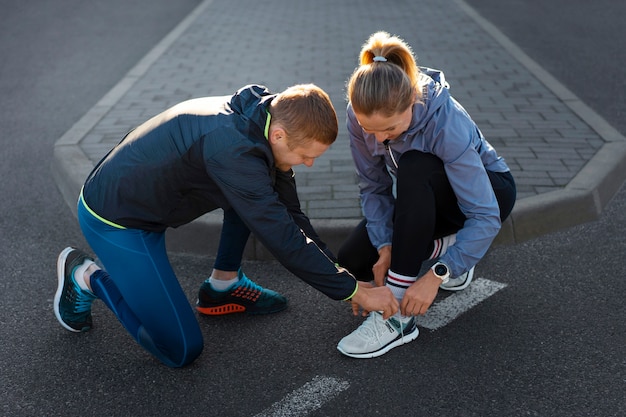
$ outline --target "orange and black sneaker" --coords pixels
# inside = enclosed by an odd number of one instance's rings
[[[275,313],[284,310],[287,306],[287,299],[279,293],[262,287],[252,281],[240,270],[239,273],[239,281],[226,291],[217,291],[213,289],[208,279],[200,286],[196,308],[201,313],[207,315],[221,315],[244,312],[250,314],[266,314]]]

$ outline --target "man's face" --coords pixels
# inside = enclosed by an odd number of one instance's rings
[[[306,145],[297,147],[293,149],[289,149],[286,138],[284,137],[279,140],[273,141],[271,142],[272,150],[274,156],[276,167],[282,171],[288,171],[294,166],[302,164],[308,167],[313,166],[315,159],[321,156],[330,146],[326,145],[314,140],[309,141]]]

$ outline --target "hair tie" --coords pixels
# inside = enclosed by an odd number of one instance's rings
[[[387,59],[383,56],[375,56],[373,59],[373,61],[378,62],[387,62]]]

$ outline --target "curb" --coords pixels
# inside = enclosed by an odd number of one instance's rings
[[[531,58],[526,54],[496,27],[481,16],[470,6],[462,0],[455,0],[459,7],[533,75],[551,91],[582,120],[606,142],[564,189],[534,196],[518,200],[510,217],[504,224],[495,244],[517,243],[580,224],[595,220],[599,217],[604,208],[620,188],[626,179],[626,138]]]

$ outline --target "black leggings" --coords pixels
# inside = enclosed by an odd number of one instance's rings
[[[457,199],[446,175],[442,161],[434,155],[415,151],[404,152],[398,163],[397,184],[397,196],[394,217],[391,270],[403,275],[414,276],[418,274],[422,264],[432,252],[434,239],[455,233],[463,227],[466,218],[459,208]],[[363,219],[342,245],[338,252],[338,262],[362,281],[373,281],[372,267],[378,259],[377,249],[371,244],[366,228],[366,220]],[[516,197],[516,185],[510,172],[500,173],[487,171],[492,186],[499,205],[501,221],[504,221],[512,211]]]

